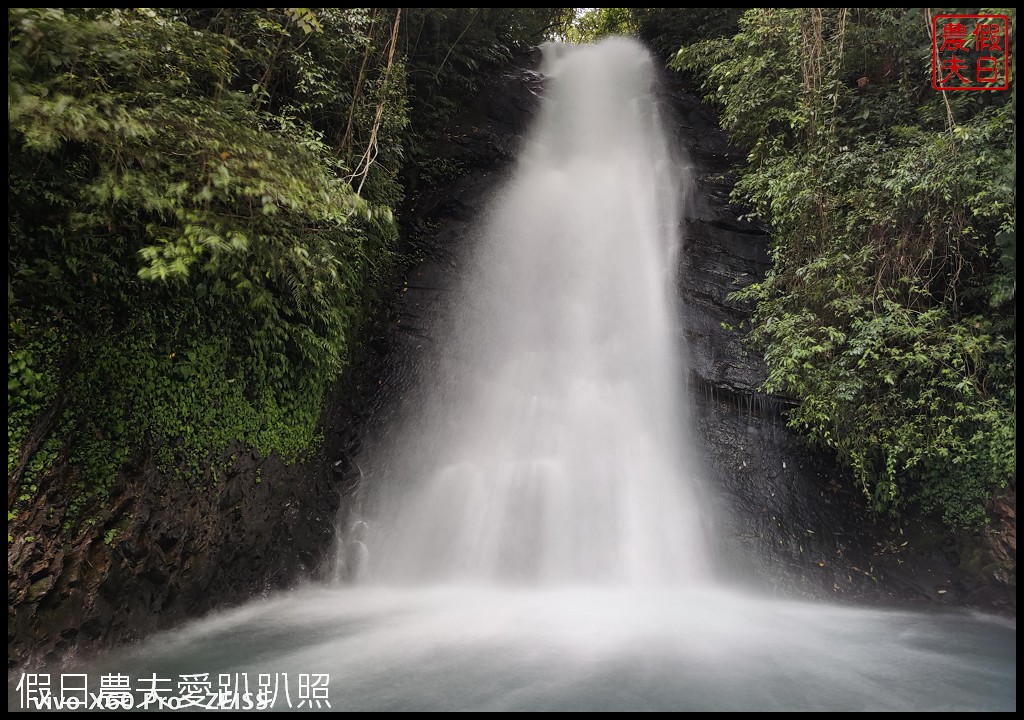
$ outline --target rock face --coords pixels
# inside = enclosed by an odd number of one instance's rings
[[[361,376],[354,374],[338,392],[347,402],[335,402],[325,420],[326,443],[319,454],[302,465],[288,467],[278,458],[261,459],[237,447],[230,468],[215,480],[174,479],[158,473],[146,457],[124,470],[104,509],[92,518],[93,526],[78,533],[64,531],[47,513],[47,508],[69,501],[62,495],[72,483],[41,489],[34,502],[9,525],[18,539],[9,545],[8,668],[58,663],[67,657],[133,641],[219,607],[233,604],[319,576],[333,546],[334,523],[339,505],[340,476],[327,460],[344,454],[353,423],[354,403],[360,396]],[[32,528],[31,535],[16,528]]]
[[[704,453],[706,471],[715,497],[714,508],[725,575],[734,581],[768,588],[784,594],[814,597],[872,597],[879,594],[878,575],[871,558],[872,529],[861,521],[866,511],[850,490],[850,482],[829,458],[815,455],[802,446],[780,417],[791,400],[766,395],[759,389],[766,375],[762,360],[743,344],[749,308],[729,299],[729,294],[763,277],[770,265],[767,230],[742,218],[742,210],[728,201],[735,180],[729,170],[743,159],[728,144],[713,115],[673,79],[666,79],[665,102],[673,107],[680,144],[689,151],[696,183],[696,196],[686,210],[683,225],[684,244],[679,279],[695,429]]]
[[[688,149],[696,173],[697,197],[683,218],[685,244],[679,276],[696,429],[704,448],[708,474],[716,493],[722,552],[733,577],[791,595],[879,601],[907,601],[970,606],[1015,613],[1015,578],[1005,570],[1015,567],[1014,503],[1003,503],[996,511],[1001,542],[992,542],[993,534],[950,536],[923,521],[902,527],[874,524],[849,475],[838,466],[834,458],[808,449],[785,425],[782,415],[792,400],[764,395],[759,389],[766,375],[762,360],[744,345],[742,328],[751,310],[729,299],[729,294],[763,277],[770,265],[767,230],[743,219],[742,210],[728,203],[734,180],[729,171],[743,160],[729,145],[712,114],[674,78],[666,80],[666,102],[674,107],[680,143]]]

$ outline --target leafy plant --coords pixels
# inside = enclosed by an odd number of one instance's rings
[[[900,9],[857,10],[841,9],[749,9],[730,42],[707,41],[682,48],[673,65],[704,73],[706,94],[720,106],[723,125],[749,156],[734,195],[773,227],[773,268],[766,278],[735,293],[756,306],[753,340],[763,348],[769,371],[765,389],[800,399],[788,420],[812,441],[834,449],[851,467],[877,512],[897,512],[910,501],[940,513],[951,527],[975,526],[984,521],[988,498],[1015,480],[1015,355],[1013,253],[1015,232],[1014,163],[1015,127],[1012,98],[991,93],[950,97],[930,89],[930,23],[923,12]]]
[[[83,470],[72,474],[72,516],[109,493],[126,461],[145,448],[156,453],[161,470],[197,476],[236,438],[262,451],[295,458],[312,445],[325,393],[351,355],[355,333],[390,274],[397,231],[391,206],[401,198],[396,167],[364,162],[356,188],[348,155],[332,142],[342,128],[316,84],[344,85],[368,41],[362,16],[348,11],[259,10],[31,9],[9,11],[9,154],[11,158],[9,233],[9,475],[28,491],[59,459]],[[373,86],[365,95],[389,116],[374,128],[377,144],[398,146],[406,115],[401,70],[393,64],[386,80],[376,64],[366,72]],[[64,408],[22,468],[17,465],[34,422],[60,392]],[[364,141],[363,121],[357,118],[349,149]],[[58,388],[60,367],[66,368],[66,389]]]

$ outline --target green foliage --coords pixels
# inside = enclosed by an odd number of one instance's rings
[[[67,529],[97,531],[93,514],[128,468],[150,460],[182,492],[216,483],[235,443],[295,461],[318,443],[317,424],[327,390],[358,350],[360,327],[395,274],[396,211],[404,196],[398,175],[411,156],[439,181],[460,172],[455,164],[430,157],[421,145],[519,45],[534,43],[559,22],[563,9],[205,8],[180,9],[20,8],[9,10],[9,261],[9,482],[20,504],[30,502],[46,487]]]
[[[610,35],[620,35],[633,36],[637,34],[639,28],[634,14],[634,10],[630,8],[588,8],[576,15],[563,33],[566,41],[576,44],[581,44],[594,42],[602,37]]]
[[[535,45],[554,33],[569,17],[569,8],[475,8],[417,9],[406,9],[400,45],[406,54],[414,134],[411,143],[414,147],[427,135],[456,114],[488,76],[510,60],[515,49]]]
[[[976,526],[984,520],[986,501],[1015,480],[1015,405],[1014,248],[1015,244],[1014,107],[1005,93],[939,93],[930,88],[930,42],[927,19],[919,10],[761,9],[745,12],[737,35],[728,42],[706,41],[682,48],[673,64],[704,73],[706,92],[721,108],[723,125],[749,156],[735,194],[773,227],[773,268],[765,279],[736,294],[756,305],[754,340],[763,346],[768,367],[767,391],[793,395],[802,402],[790,415],[791,424],[848,461],[877,512],[897,512],[910,501],[940,513],[951,527]]]
[[[260,451],[295,459],[312,444],[324,394],[352,353],[356,331],[392,271],[396,229],[391,208],[400,201],[401,136],[407,122],[403,65],[380,55],[382,41],[368,34],[366,13],[353,10],[260,10],[32,9],[9,10],[9,478],[35,420],[60,392],[67,401],[58,421],[15,480],[30,499],[40,477],[60,465],[72,485],[70,518],[107,494],[125,463],[140,451],[155,453],[161,471],[199,478],[231,441],[240,440]],[[373,57],[362,69],[363,94],[354,102],[352,87],[368,47]],[[57,388],[62,366],[67,387]]]
[[[738,29],[738,22],[745,9],[741,8],[632,8],[632,13],[638,36],[651,48],[658,57],[667,59],[675,54],[682,45],[687,45],[700,41],[706,41],[710,46],[727,44]]]
[[[645,42],[658,57],[666,59],[675,54],[681,45],[688,44],[701,40],[730,37],[736,33],[738,21],[744,10],[739,8],[587,8],[574,10],[561,16],[559,35],[562,40],[578,44],[594,42],[604,36],[615,35],[634,36]]]
[[[54,401],[58,388],[58,365],[65,339],[57,326],[30,328],[20,319],[9,323],[9,373],[8,396],[9,435],[8,456],[8,475],[14,471],[22,445],[28,437],[31,424],[44,408]]]
[[[164,314],[143,318],[125,332],[104,331],[82,348],[83,360],[70,385],[76,389],[75,407],[106,408],[102,414],[66,413],[58,435],[68,436],[68,461],[84,469],[73,496],[72,516],[111,489],[122,466],[140,446],[149,447],[161,472],[196,484],[233,441],[238,440],[266,455],[275,451],[290,461],[299,457],[313,441],[321,401],[329,375],[294,378],[283,368],[278,376],[269,376],[257,355],[233,356],[229,338],[214,336],[202,317],[192,311],[192,316]]]

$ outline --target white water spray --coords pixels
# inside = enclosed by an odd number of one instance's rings
[[[370,538],[371,576],[377,580],[675,581],[691,579],[703,571],[705,552],[695,485],[697,474],[687,435],[674,295],[680,208],[686,189],[677,152],[666,136],[656,102],[654,66],[648,53],[634,42],[617,37],[595,46],[550,48],[545,57],[546,99],[517,169],[481,227],[468,282],[456,304],[462,314],[438,343],[449,351],[437,368],[443,379],[394,447],[384,447],[390,477],[371,478],[386,485],[402,480],[382,502],[382,516]]]

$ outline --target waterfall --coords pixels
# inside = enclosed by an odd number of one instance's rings
[[[689,581],[705,573],[706,553],[697,488],[698,471],[685,420],[675,287],[681,206],[689,187],[680,152],[665,132],[656,97],[656,70],[649,53],[632,40],[613,38],[589,47],[547,46],[543,69],[548,84],[542,108],[515,169],[479,225],[466,280],[454,305],[460,312],[437,341],[445,351],[438,359],[424,404],[392,445],[378,450],[388,468],[370,479],[384,486],[369,544],[370,576],[377,581],[467,581],[612,582]]]
[[[448,304],[458,312],[444,321],[406,404],[413,410],[383,424],[354,465],[363,490],[343,522],[337,577],[349,582],[307,585],[223,611],[97,659],[88,669],[93,696],[116,673],[131,672],[137,704],[149,678],[183,679],[189,694],[207,676],[225,703],[241,692],[280,709],[351,711],[516,710],[805,711],[1016,710],[1016,621],[965,613],[919,612],[775,599],[702,580],[709,574],[707,515],[698,462],[690,446],[673,278],[680,243],[676,223],[688,194],[685,164],[661,127],[651,60],[636,43],[614,38],[592,47],[551,49],[544,63],[548,81],[540,114],[514,171],[477,228],[471,259],[461,267],[464,283]]]

